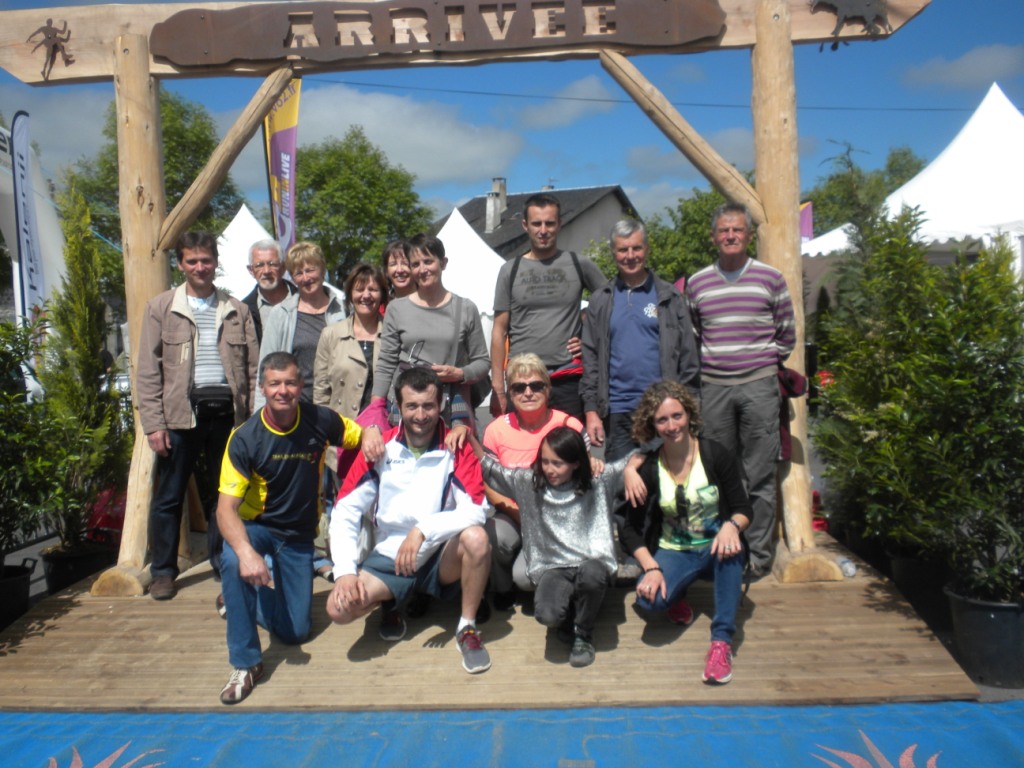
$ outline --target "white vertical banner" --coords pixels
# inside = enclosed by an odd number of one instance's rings
[[[15,114],[11,128],[12,144],[12,168],[17,236],[17,260],[15,264],[19,284],[15,286],[16,310],[18,316],[27,317],[37,308],[43,308],[46,297],[42,258],[36,214],[36,203],[30,163],[29,116],[27,112],[20,111]]]

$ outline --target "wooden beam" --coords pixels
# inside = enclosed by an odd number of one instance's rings
[[[804,373],[804,318],[799,226],[799,164],[796,116],[796,92],[789,9],[786,0],[758,0],[756,17],[757,43],[752,52],[751,61],[753,79],[752,98],[757,187],[764,205],[766,221],[758,230],[758,257],[782,271],[788,285],[794,310],[797,335],[796,347],[788,362],[789,366]],[[789,400],[791,411],[790,427],[793,444],[793,457],[782,473],[782,508],[785,538],[789,552],[795,555],[813,547],[813,532],[811,524],[811,495],[807,462],[806,398]]]
[[[163,253],[156,247],[166,208],[164,192],[162,148],[158,81],[149,74],[148,40],[143,35],[129,34],[117,38],[112,58],[116,98],[117,138],[119,157],[119,207],[122,225],[122,238],[129,333],[129,346],[136,428],[134,449],[129,477],[126,512],[117,567],[96,582],[97,594],[142,594],[146,579],[142,571],[147,550],[149,509],[151,500],[155,457],[142,430],[138,414],[138,398],[135,386],[140,335],[147,301],[170,286],[169,265]]]
[[[0,12],[0,67],[29,84],[52,84],[106,80],[115,74],[108,55],[118,36],[131,33],[148,38],[153,27],[176,13],[197,7],[192,3],[155,3],[136,5],[89,5]],[[297,74],[403,66],[486,63],[496,61],[595,58],[605,49],[600,46],[575,49],[560,48],[555,37],[550,47],[534,50],[495,50],[441,55],[429,49],[400,55],[374,55],[332,63],[309,62],[297,57],[290,60]],[[726,27],[721,36],[679,46],[632,48],[615,46],[622,54],[689,52],[753,47],[756,41],[754,18],[755,0],[719,0],[726,17]],[[824,6],[812,13],[809,0],[783,0],[791,20],[791,41],[804,44],[831,43],[837,16]],[[264,76],[281,66],[284,61],[236,61],[221,67],[176,67],[162,61],[150,60],[150,72],[163,78],[237,75]],[[847,41],[887,38],[924,9],[932,0],[887,0],[887,16],[892,29],[868,36],[859,21],[851,20],[842,27],[837,38]],[[49,20],[60,30],[66,21],[70,34],[64,48],[75,60],[69,65],[58,59],[45,77],[46,47],[35,48],[40,38],[37,33]],[[247,6],[245,2],[210,2],[201,7],[214,11]],[[628,12],[642,13],[644,9],[635,3]]]
[[[234,161],[255,133],[292,78],[292,69],[286,65],[272,73],[263,83],[213,153],[205,166],[185,194],[164,221],[158,245],[159,250],[169,250],[210,201],[226,178]]]
[[[666,136],[725,198],[745,204],[758,224],[765,220],[765,212],[758,194],[739,171],[720,156],[678,112],[664,96],[621,53],[606,51],[600,54],[601,64]]]

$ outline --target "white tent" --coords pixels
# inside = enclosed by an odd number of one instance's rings
[[[997,84],[993,84],[981,104],[950,144],[920,173],[890,195],[884,203],[890,215],[896,215],[906,206],[919,208],[924,219],[919,235],[930,251],[949,252],[980,242],[986,246],[999,233],[1007,234],[1016,252],[1019,265],[1024,237],[1024,197],[1019,188],[1024,175],[1024,117],[1007,98]],[[804,243],[801,252],[807,256],[827,255],[851,247],[844,226]]]
[[[273,239],[251,213],[247,206],[243,204],[234,218],[218,239],[219,267],[216,282],[217,287],[222,288],[238,299],[242,299],[252,291],[255,281],[248,271],[249,249],[253,243],[265,239]]]
[[[444,245],[448,263],[444,275],[444,285],[454,293],[472,300],[480,311],[485,339],[489,347],[491,329],[493,325],[493,299],[498,272],[505,261],[485,243],[466,221],[456,207],[437,236]]]

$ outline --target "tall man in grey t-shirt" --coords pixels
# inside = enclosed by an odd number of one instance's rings
[[[504,372],[506,358],[529,352],[537,354],[548,369],[552,382],[549,404],[553,408],[574,416],[582,421],[584,416],[579,387],[582,364],[579,338],[581,333],[580,302],[584,288],[592,291],[607,282],[598,268],[591,260],[557,249],[557,236],[561,225],[560,202],[552,195],[543,193],[530,196],[524,205],[523,224],[532,250],[505,263],[499,272],[495,292],[491,353],[493,395],[490,409],[496,417],[508,409]]]

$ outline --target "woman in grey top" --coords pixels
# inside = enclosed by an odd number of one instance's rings
[[[385,314],[379,355],[374,375],[372,403],[383,404],[393,391],[393,384],[401,370],[410,366],[432,367],[448,390],[447,419],[464,417],[472,422],[472,414],[462,398],[457,398],[453,408],[453,397],[464,389],[460,384],[470,384],[485,377],[489,370],[489,361],[477,307],[472,301],[453,294],[443,286],[443,274],[447,261],[442,242],[436,237],[420,234],[409,240],[411,251],[410,266],[417,285],[416,292],[389,303]],[[464,410],[459,409],[459,401],[465,406]]]

